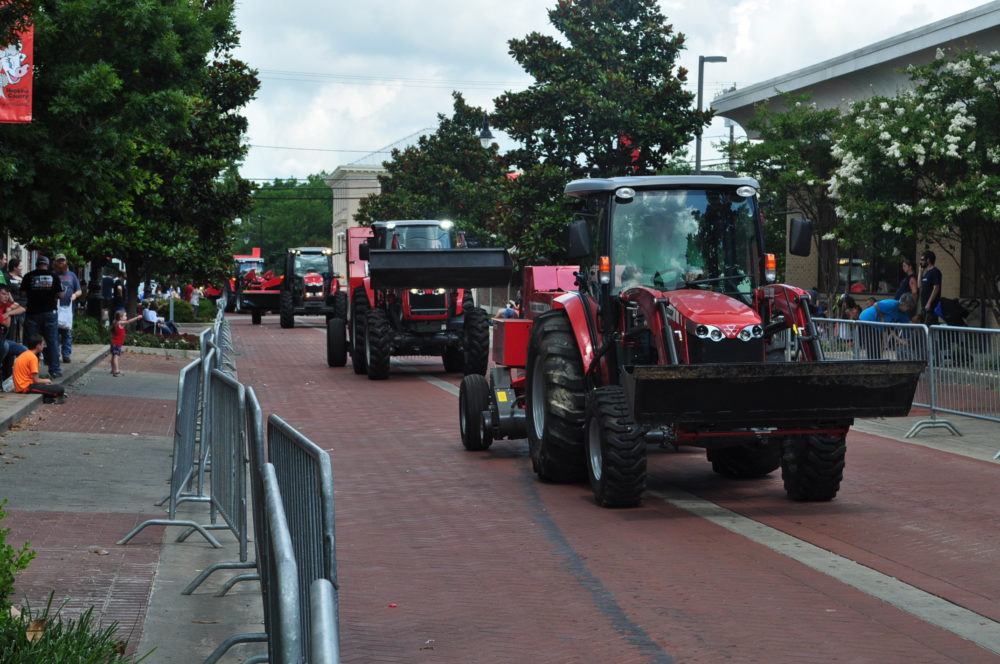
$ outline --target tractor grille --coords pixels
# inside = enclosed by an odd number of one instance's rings
[[[442,315],[446,313],[447,309],[447,294],[442,294],[438,295],[432,294],[421,294],[408,293],[409,299],[411,314],[424,316],[433,315]]]
[[[688,335],[690,362],[694,364],[753,362],[761,362],[764,356],[764,347],[762,339],[754,339],[746,342],[736,339],[727,339],[717,342]]]

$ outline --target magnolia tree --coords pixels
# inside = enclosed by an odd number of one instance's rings
[[[929,65],[908,69],[914,88],[893,98],[875,97],[853,105],[833,140],[832,155],[840,162],[828,185],[840,223],[824,237],[846,244],[873,243],[888,235],[898,237],[898,246],[908,242],[936,242],[957,260],[964,259],[963,272],[975,276],[975,295],[992,299],[995,314],[999,314],[1000,248],[1000,110],[1000,53],[964,52],[949,58],[941,50]]]

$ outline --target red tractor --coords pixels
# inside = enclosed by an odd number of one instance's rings
[[[236,310],[237,304],[236,294],[239,280],[249,272],[253,271],[257,274],[263,273],[264,261],[260,254],[260,248],[254,247],[249,255],[233,255],[233,268],[229,277],[221,287],[209,286],[206,290],[205,296],[212,301],[223,298],[225,312],[232,312]]]
[[[569,257],[581,266],[526,268],[521,316],[495,321],[491,379],[473,374],[462,379],[459,402],[460,433],[468,450],[488,449],[494,439],[527,437],[533,469],[541,479],[557,482],[589,481],[599,505],[628,508],[639,503],[646,485],[646,446],[650,443],[704,447],[715,472],[734,478],[759,477],[781,468],[786,494],[796,501],[827,501],[836,497],[843,475],[847,432],[856,417],[899,416],[908,413],[924,361],[826,361],[810,315],[806,291],[774,282],[774,257],[763,250],[763,218],[757,204],[758,183],[754,179],[702,175],[630,177],[579,180],[568,183],[565,193],[580,200],[584,214],[568,227]],[[789,235],[791,254],[809,255],[812,222],[792,218]]]
[[[378,221],[369,228],[348,229],[348,280],[351,295],[347,320],[334,319],[328,322],[327,357],[329,366],[344,366],[349,346],[354,371],[375,380],[388,378],[391,356],[416,355],[441,355],[445,371],[484,374],[489,360],[489,315],[475,305],[469,288],[507,285],[512,271],[510,257],[504,249],[467,248],[463,234],[454,232],[451,221],[426,220]]]

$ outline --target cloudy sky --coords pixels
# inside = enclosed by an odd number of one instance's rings
[[[546,16],[555,0],[388,0],[354,3],[317,0],[284,0],[280,3],[240,0],[236,17],[242,41],[238,56],[260,71],[261,89],[246,111],[250,121],[248,141],[252,146],[242,172],[245,177],[259,180],[299,177],[334,169],[437,124],[437,113],[451,113],[451,90],[460,90],[468,102],[490,109],[492,99],[504,91],[525,89],[531,81],[507,53],[507,40],[535,31],[556,35]],[[705,101],[734,84],[741,87],[787,73],[984,4],[980,0],[660,0],[662,13],[687,42],[678,64],[690,70],[689,89],[696,89],[698,55],[725,55],[729,62],[705,65]],[[723,126],[718,122],[705,132],[705,159],[709,157],[708,143],[722,138]]]

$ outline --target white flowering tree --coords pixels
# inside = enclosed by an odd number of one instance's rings
[[[822,291],[832,293],[837,285],[836,255],[834,251],[819,252],[821,237],[830,235],[836,223],[826,185],[839,164],[831,155],[834,130],[840,125],[840,113],[835,109],[818,109],[808,95],[783,94],[784,110],[774,111],[765,103],[757,107],[754,117],[746,125],[759,138],[750,141],[718,145],[720,149],[730,154],[739,172],[753,176],[762,184],[761,196],[767,221],[765,225],[766,241],[770,251],[778,251],[780,272],[783,268],[786,233],[783,215],[775,214],[789,209],[801,211],[795,216],[804,216],[814,221],[814,248],[822,258],[818,284],[805,284],[808,288],[814,285]]]
[[[995,313],[1000,314],[997,298],[1000,275],[1000,118],[1000,53],[981,54],[970,50],[948,58],[941,50],[929,65],[908,69],[914,88],[892,98],[878,97],[854,104],[836,134],[831,154],[840,162],[828,186],[840,222],[828,236],[844,244],[873,243],[889,234],[899,238],[898,244],[935,241],[957,260],[958,247],[964,246],[964,257],[975,264],[962,266],[965,273],[976,275],[976,295],[993,299]]]

